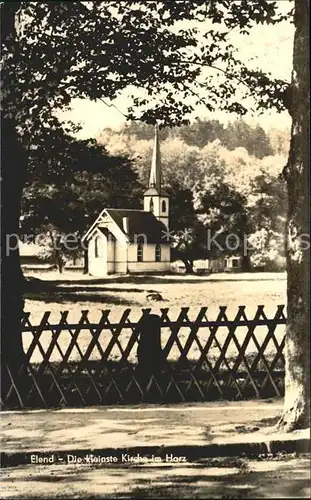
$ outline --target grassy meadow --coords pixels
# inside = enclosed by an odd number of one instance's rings
[[[194,320],[202,306],[208,307],[208,320],[215,320],[219,311],[219,306],[227,306],[227,317],[233,320],[240,304],[246,306],[246,315],[249,319],[253,318],[258,305],[265,305],[266,317],[273,317],[278,304],[286,304],[286,275],[282,273],[218,274],[207,276],[166,275],[162,276],[113,276],[102,279],[92,278],[88,276],[50,273],[40,275],[34,274],[30,278],[40,278],[41,282],[35,280],[25,295],[25,311],[30,312],[30,320],[33,325],[38,325],[45,311],[51,311],[49,322],[55,324],[59,322],[61,311],[68,311],[68,323],[77,323],[81,317],[81,310],[89,310],[88,317],[90,321],[95,323],[100,319],[102,310],[110,309],[109,322],[117,323],[125,309],[131,309],[130,318],[134,322],[141,317],[141,310],[147,307],[156,313],[162,308],[169,308],[169,316],[172,321],[176,320],[182,307],[189,307],[189,318]],[[79,335],[79,346],[83,353],[91,341],[91,333],[85,329]],[[59,343],[64,353],[71,340],[71,332],[63,331],[59,338]],[[268,332],[267,326],[256,327],[256,337],[260,345]],[[121,347],[125,347],[132,333],[132,329],[124,329],[120,337]],[[201,328],[197,334],[203,346],[211,332],[208,328]],[[221,346],[228,334],[227,327],[220,327],[216,338]],[[103,350],[111,338],[110,332],[104,331],[100,336],[99,340]],[[159,292],[164,301],[148,302],[147,294],[154,291]],[[200,354],[199,346],[194,342],[187,357],[197,359]],[[51,332],[46,332],[41,337],[41,342],[45,351],[52,338]],[[190,332],[188,328],[182,328],[179,333],[179,339],[184,346]],[[169,359],[177,359],[180,353],[176,343],[169,353]],[[247,327],[239,327],[236,332],[241,344],[247,331]],[[162,345],[165,346],[171,330],[165,328],[162,332]],[[238,353],[232,341],[228,349],[228,356],[233,357]],[[23,334],[25,349],[31,343],[32,334]],[[111,354],[111,359],[118,359],[120,352],[116,345]],[[50,360],[59,360],[60,353],[55,347]],[[41,361],[41,356],[37,347],[31,360]],[[70,357],[71,361],[80,358],[78,351],[74,348]],[[247,349],[248,354],[257,351],[252,340]],[[284,326],[279,326],[277,330],[280,340],[284,334]],[[99,355],[96,347],[92,352],[91,359],[98,359]],[[136,361],[136,347],[132,351],[129,361]],[[217,346],[212,345],[210,353],[216,348],[214,354],[217,358]],[[268,349],[274,350],[273,342],[269,342]]]

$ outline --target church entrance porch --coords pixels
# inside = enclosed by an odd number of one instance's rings
[[[115,241],[111,234],[106,230],[100,229],[89,242],[89,273],[94,276],[105,276],[115,272]]]

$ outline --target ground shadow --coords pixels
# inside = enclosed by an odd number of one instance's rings
[[[159,291],[153,289],[133,288],[128,288],[106,287],[86,286],[80,285],[82,286],[58,286],[53,287],[55,291],[63,293],[78,293],[87,291],[88,292],[114,292],[127,293],[125,292],[134,293],[156,293]]]
[[[73,284],[80,285],[105,284],[124,283],[131,284],[129,283],[140,284],[179,284],[190,283],[197,284],[207,282],[216,283],[220,281],[222,282],[243,281],[259,281],[247,276],[240,274],[235,274],[235,278],[214,278],[210,275],[201,277],[197,277],[196,275],[178,275],[174,274],[170,275],[137,275],[113,276],[105,278],[95,278],[89,277],[82,279],[78,277],[69,279],[64,278],[44,281],[46,283],[57,285]],[[259,279],[262,281],[270,281],[275,278],[263,277]],[[36,280],[38,278],[32,278]]]
[[[63,293],[58,290],[56,290],[52,292],[29,292],[24,294],[24,298],[28,300],[32,300],[37,301],[48,303],[65,303],[69,302],[73,303],[80,302],[91,302],[101,304],[109,304],[129,306],[140,304],[134,300],[131,300],[112,295],[104,294],[93,294],[85,293],[81,294],[69,293],[67,292]]]
[[[133,465],[111,467],[95,466],[91,468],[82,467],[68,470],[59,465],[59,470],[54,469],[53,478],[43,470],[41,474],[35,470],[24,468],[24,474],[16,476],[12,472],[4,481],[17,485],[20,499],[32,498],[38,483],[50,483],[47,492],[46,498],[55,498],[54,494],[60,492],[52,486],[59,481],[63,483],[81,483],[81,487],[77,486],[73,492],[64,490],[62,498],[82,498],[86,500],[102,498],[110,498],[113,490],[113,498],[203,498],[239,499],[246,498],[309,498],[308,493],[310,489],[310,478],[309,459],[282,457],[274,457],[271,461],[267,457],[263,460],[235,459],[209,459],[183,467],[170,467],[164,464],[157,467],[148,467]],[[29,486],[26,491],[23,483],[26,479]]]
[[[94,286],[97,284],[95,282],[90,285],[84,282],[78,283],[75,281],[63,283],[55,281],[45,281],[40,279],[34,278],[25,280],[24,294],[31,293],[50,292],[50,293],[54,292],[63,294],[68,293],[70,294],[84,292],[98,292],[96,293],[105,292],[114,292],[127,293],[125,292],[134,293],[158,293],[158,291],[153,289],[137,288],[132,287],[128,288],[122,287],[123,288],[111,286],[107,287]],[[114,285],[109,279],[106,284]],[[70,286],[64,286],[70,284],[74,284]]]
[[[219,498],[225,499],[284,497],[284,493],[289,498],[306,496],[303,492],[310,488],[310,470],[307,461],[299,466],[299,473],[295,473],[295,468],[292,468],[291,461],[285,462],[278,468],[273,467],[269,470],[257,471],[249,467],[247,459],[239,463],[227,465],[223,462],[222,467],[234,467],[239,469],[234,473],[220,474],[210,474],[208,470],[209,464],[202,468],[202,474],[197,473],[198,467],[194,468],[189,467],[189,473],[179,475],[177,469],[165,477],[153,477],[149,482],[137,480],[135,486],[129,494],[122,497],[133,498]],[[303,477],[300,477],[301,471]]]
[[[273,416],[275,417],[263,418],[253,423],[257,426],[260,427],[268,427],[273,426],[277,424],[280,418],[280,416]]]

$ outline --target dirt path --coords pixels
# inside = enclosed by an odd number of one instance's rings
[[[224,459],[208,460],[191,464],[130,465],[126,467],[112,466],[56,465],[52,466],[28,466],[6,469],[2,473],[2,489],[1,498],[27,499],[31,498],[60,499],[78,498],[86,500],[92,498],[217,498],[310,498],[310,458],[288,456],[270,460]]]
[[[146,405],[109,407],[105,406],[76,409],[68,409],[1,412],[1,452],[31,451],[101,449],[139,446],[173,446],[182,444],[199,445],[233,442],[238,434],[240,440],[248,439],[250,431],[254,437],[259,434],[258,439],[262,439],[261,429],[276,422],[282,410],[282,400],[262,400],[233,402],[223,401],[204,403],[161,405]]]

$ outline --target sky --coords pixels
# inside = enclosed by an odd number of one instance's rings
[[[294,31],[293,25],[289,23],[281,23],[273,26],[258,25],[253,28],[249,36],[239,34],[235,34],[232,40],[239,50],[242,61],[247,62],[254,58],[258,67],[265,71],[270,72],[272,76],[290,81],[292,64],[292,55]],[[76,135],[80,138],[98,137],[103,129],[107,127],[118,129],[125,123],[125,116],[121,113],[126,113],[127,107],[131,102],[126,92],[112,102],[113,106],[109,107],[100,101],[95,102],[88,99],[72,99],[71,111],[62,113],[63,119],[82,124],[82,130]],[[270,111],[259,115],[247,115],[243,118],[250,124],[254,126],[258,123],[266,130],[272,127],[282,129],[290,126],[291,121],[287,112],[281,113]],[[202,108],[196,110],[194,118],[198,116],[202,119],[217,119],[224,123],[235,120],[237,115],[229,115],[222,112],[211,113]],[[288,0],[279,0],[280,9],[288,10]]]

